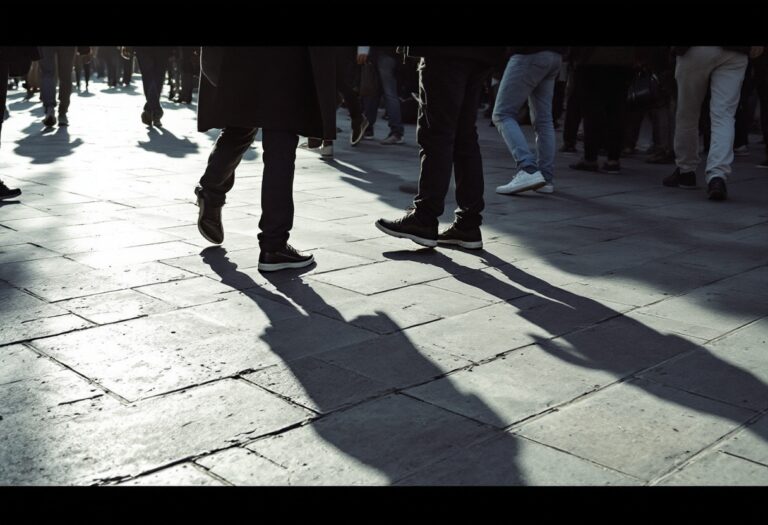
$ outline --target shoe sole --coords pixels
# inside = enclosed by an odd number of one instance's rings
[[[198,196],[198,203],[199,211],[198,220],[197,227],[198,225],[198,230],[202,237],[208,241],[214,244],[222,244],[224,239],[223,238],[219,241],[211,238],[206,234],[201,226],[201,224],[204,212],[204,199]]]
[[[361,130],[360,135],[357,140],[353,140],[353,136],[350,137],[350,142],[351,146],[355,146],[356,145],[362,140],[363,140],[365,131],[367,130],[370,124],[370,122],[366,121],[364,126],[363,126]]]
[[[420,245],[427,247],[436,247],[438,243],[436,240],[427,239],[413,235],[396,232],[387,228],[376,222],[375,225],[379,230],[391,236],[398,238],[403,238],[408,239]]]
[[[451,240],[437,240],[438,244],[443,245],[457,245],[463,248],[468,249],[482,249],[483,245],[483,241],[473,241]]]
[[[299,262],[273,263],[258,263],[258,270],[265,272],[277,271],[285,269],[296,269],[305,267],[310,265],[315,262],[313,257],[306,261]]]
[[[540,188],[536,190],[537,193],[544,194],[553,194],[554,192],[554,190],[545,190],[541,188]]]
[[[516,194],[522,192],[531,190],[535,190],[542,187],[546,185],[546,182],[538,182],[518,189],[510,190],[512,191],[506,190],[502,190],[499,188],[496,189],[496,193],[506,195]]]

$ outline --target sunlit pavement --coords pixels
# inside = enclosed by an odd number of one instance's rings
[[[420,249],[416,244],[383,235],[372,223],[401,215],[413,196],[401,190],[418,179],[418,156],[414,125],[407,126],[406,146],[384,146],[373,140],[349,147],[349,117],[340,109],[335,161],[301,149],[296,154],[294,246],[313,252],[318,263],[305,272],[257,272],[262,148],[258,140],[245,157],[224,211],[225,243],[213,248],[198,234],[193,191],[217,134],[196,132],[195,107],[164,102],[163,129],[147,128],[139,122],[143,99],[138,75],[133,88],[111,89],[94,80],[89,93],[73,93],[68,127],[43,130],[40,100],[22,101],[22,90],[9,92],[10,117],[3,125],[0,178],[24,195],[0,206],[0,484],[359,485],[764,485],[768,483],[768,173],[753,166],[764,158],[755,135],[749,157],[736,157],[727,203],[708,202],[704,187],[691,191],[663,188],[659,182],[673,167],[645,164],[640,156],[624,159],[621,175],[569,171],[575,156],[557,154],[556,194],[495,195],[494,190],[514,173],[511,158],[487,118],[477,120],[486,174],[485,250]],[[376,123],[377,139],[386,137],[386,120]],[[449,223],[455,203],[450,197],[443,219]]]

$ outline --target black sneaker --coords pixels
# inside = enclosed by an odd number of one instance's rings
[[[350,144],[353,146],[357,145],[362,139],[368,128],[369,122],[364,115],[359,119],[352,119],[352,133],[350,137]]]
[[[708,190],[707,188],[708,196],[709,200],[720,201],[726,200],[727,196],[727,190],[725,180],[721,177],[713,177],[708,184]]]
[[[577,153],[577,149],[576,149],[575,145],[566,143],[564,143],[559,150],[560,152],[565,153]]]
[[[768,158],[765,158],[767,159],[757,165],[756,163],[756,167],[761,168],[768,168]]]
[[[6,186],[1,180],[0,182],[0,200],[4,200],[17,197],[21,195],[21,189],[11,189]]]
[[[677,187],[685,189],[696,189],[696,176],[695,172],[681,172],[679,168],[676,168],[672,174],[664,178],[662,182],[663,185],[669,187]]]
[[[394,237],[409,239],[423,246],[430,247],[437,247],[438,231],[437,225],[431,227],[423,225],[416,216],[414,211],[410,211],[403,217],[392,221],[384,219],[377,220],[375,224],[378,229],[383,232]]]
[[[438,244],[443,244],[458,245],[463,248],[470,249],[481,249],[483,245],[481,232],[479,227],[465,230],[459,228],[455,222],[447,229],[439,234],[438,239]]]
[[[50,107],[45,109],[45,116],[43,122],[44,126],[48,127],[52,127],[56,125],[57,121],[56,117],[54,113],[54,107]]]
[[[302,268],[310,265],[315,261],[312,254],[305,255],[300,253],[287,243],[284,248],[276,251],[261,251],[258,264],[258,270],[265,272],[276,271],[286,269],[291,269]]]
[[[224,239],[223,227],[221,217],[221,212],[222,206],[215,206],[205,199],[203,188],[199,186],[195,188],[195,195],[198,197],[197,204],[199,208],[198,225],[198,230],[205,239],[214,244],[221,244]]]
[[[151,112],[147,111],[143,111],[141,114],[141,119],[142,123],[148,126],[152,126],[152,116]]]
[[[156,127],[160,127],[161,129],[162,125],[161,119],[164,113],[161,112],[159,113],[152,113],[152,124]]]
[[[572,169],[583,171],[590,171],[597,172],[599,169],[597,161],[589,161],[582,159],[577,162],[568,166]]]

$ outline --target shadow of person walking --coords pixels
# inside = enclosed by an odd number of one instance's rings
[[[290,335],[275,318],[263,332],[262,338],[281,359],[283,363],[244,377],[315,412],[317,416],[307,425],[280,435],[258,439],[247,447],[277,464],[288,465],[285,479],[278,479],[277,484],[391,484],[402,483],[463,485],[468,484],[522,485],[527,481],[515,465],[520,439],[503,431],[504,424],[481,398],[455,390],[454,394],[481,416],[482,422],[455,414],[403,393],[406,388],[446,375],[445,366],[438,366],[434,357],[429,358],[402,332],[315,354],[310,347],[297,352],[278,342]],[[297,309],[303,322],[290,324],[293,331],[311,331],[313,318],[322,310],[327,316],[341,318],[337,310],[327,303],[300,274],[305,270],[293,271],[293,279],[286,279],[285,273],[265,275],[273,289],[258,284],[246,274],[238,271],[222,247],[211,247],[200,252],[203,260],[226,284]],[[370,313],[377,323],[394,323],[383,312]],[[478,445],[491,443],[491,455]],[[348,322],[361,325],[359,317]]]
[[[709,349],[689,339],[672,334],[664,334],[599,302],[573,294],[526,273],[487,251],[479,252],[479,256],[492,268],[470,272],[438,250],[385,252],[384,257],[393,260],[405,260],[441,267],[457,281],[500,299],[499,308],[507,308],[505,322],[518,335],[505,347],[474,358],[481,364],[495,362],[499,356],[513,357],[527,352],[554,358],[569,366],[571,377],[551,377],[552,382],[568,382],[583,373],[585,379],[597,383],[576,396],[564,397],[539,413],[569,408],[517,430],[522,420],[507,419],[503,424],[516,427],[513,432],[565,450],[578,441],[576,448],[591,460],[652,482],[671,472],[680,464],[743,428],[760,441],[768,441],[768,427],[765,420],[758,422],[768,409],[768,388],[762,378],[743,368],[764,369],[765,357],[754,350],[725,347]],[[615,386],[609,394],[628,402],[623,408],[619,402],[611,409],[605,396],[602,409],[597,403],[570,404],[573,400]],[[547,419],[560,421],[569,426],[567,436],[558,435],[558,426],[547,425]],[[670,455],[661,459],[637,458],[643,454],[653,455],[670,450]],[[633,399],[647,399],[633,406]],[[435,323],[434,332],[442,329]]]

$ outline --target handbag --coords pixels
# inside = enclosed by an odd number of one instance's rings
[[[653,72],[643,69],[636,73],[631,82],[627,94],[627,104],[632,109],[649,109],[661,106],[664,102],[664,93],[658,76]]]

